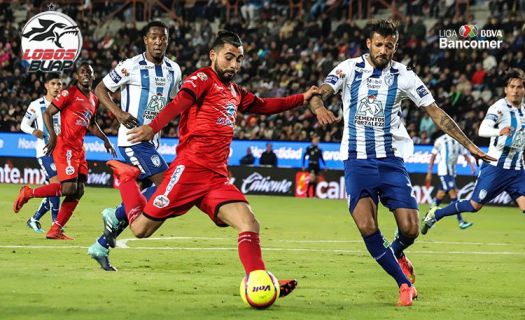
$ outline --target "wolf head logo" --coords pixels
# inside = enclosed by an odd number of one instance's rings
[[[62,48],[63,47],[60,41],[61,37],[67,34],[72,34],[76,35],[79,33],[79,29],[77,25],[69,26],[61,22],[56,22],[51,20],[41,19],[39,17],[38,21],[41,27],[34,27],[29,31],[21,35],[31,41],[42,41],[51,40],[57,47]]]

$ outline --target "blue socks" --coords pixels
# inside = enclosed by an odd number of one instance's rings
[[[396,258],[401,258],[404,254],[403,255],[403,250],[407,248],[414,243],[415,239],[407,236],[400,232],[398,232],[398,235],[396,239],[391,243],[391,247]]]
[[[387,241],[383,237],[379,230],[371,235],[363,237],[366,246],[371,255],[381,266],[387,273],[393,277],[399,286],[405,282],[408,286],[412,286],[410,282],[403,273]]]
[[[442,201],[441,199],[435,198],[434,197],[433,201],[436,206],[440,205]]]
[[[49,197],[51,205],[51,209],[52,219],[53,223],[56,219],[59,211],[60,205],[60,197]]]
[[[448,205],[447,207],[440,209],[437,210],[435,214],[436,220],[440,220],[442,218],[446,216],[454,215],[463,212],[474,212],[478,211],[474,209],[470,202],[470,200],[464,200],[460,201],[457,201]]]
[[[50,207],[50,203],[49,198],[45,198],[43,199],[42,199],[41,203],[38,209],[34,215],[33,214],[33,219],[38,221],[43,215],[49,211]]]

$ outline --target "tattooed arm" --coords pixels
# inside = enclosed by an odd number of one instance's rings
[[[461,144],[477,159],[481,159],[485,161],[493,161],[497,160],[489,156],[479,149],[464,133],[459,127],[455,121],[446,113],[434,103],[431,104],[425,108],[425,109],[432,119],[436,125],[437,125],[446,133]]]
[[[339,121],[330,110],[327,109],[324,105],[324,101],[328,101],[334,94],[334,90],[331,86],[326,84],[322,84],[320,88],[320,93],[315,95],[310,99],[309,106],[311,111],[316,115],[320,125],[324,126]]]

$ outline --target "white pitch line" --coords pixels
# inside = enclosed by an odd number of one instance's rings
[[[444,254],[467,255],[508,255],[525,256],[525,252],[497,251],[489,251],[485,252],[475,251],[409,251],[410,254]],[[160,247],[125,247],[124,250],[164,250],[187,251],[236,251],[238,247]],[[262,251],[281,251],[304,252],[334,253],[339,254],[343,253],[350,254],[367,254],[366,251],[360,250],[327,249],[295,248],[294,248],[265,247]],[[86,249],[89,247],[75,246],[33,246],[29,245],[27,246],[17,245],[7,246],[0,246],[0,248],[15,249]]]

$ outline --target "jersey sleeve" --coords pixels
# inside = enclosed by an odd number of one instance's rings
[[[59,110],[62,110],[67,107],[68,104],[71,99],[72,93],[70,93],[68,89],[64,89],[66,90],[62,90],[60,94],[52,101],[52,104],[56,106]]]
[[[103,78],[103,82],[106,87],[109,91],[114,92],[124,85],[130,82],[130,71],[132,66],[130,58],[122,62],[121,62]]]
[[[347,67],[348,63],[347,60],[343,62],[339,63],[328,75],[323,82],[328,85],[333,89],[335,93],[338,93],[341,89],[343,85],[345,78],[347,74],[351,70],[344,70],[349,68]]]
[[[180,90],[189,93],[193,97],[194,101],[200,100],[211,86],[214,81],[205,72],[201,70],[196,72],[185,78],[180,89]]]
[[[501,117],[503,113],[499,110],[498,105],[494,105],[490,106],[487,112],[483,121],[487,122],[489,125],[494,126],[499,123],[500,123],[501,119]]]
[[[434,154],[438,154],[441,147],[441,143],[442,143],[440,139],[436,139],[436,140],[433,146],[431,153]]]
[[[174,77],[173,82],[174,80],[174,84],[173,88],[169,94],[169,98],[172,99],[174,98],[181,89],[182,83],[182,73],[180,68],[178,64],[175,64],[174,73]]]
[[[418,76],[412,71],[408,71],[403,76],[407,77],[406,82],[408,86],[405,91],[406,95],[415,103],[417,107],[423,107],[428,106],[435,101],[432,95],[426,86]]]
[[[35,107],[34,107],[33,103],[31,103],[28,108],[21,122],[21,130],[26,133],[28,134],[32,134],[34,130],[33,123],[35,120],[37,116],[36,112],[37,112]]]

